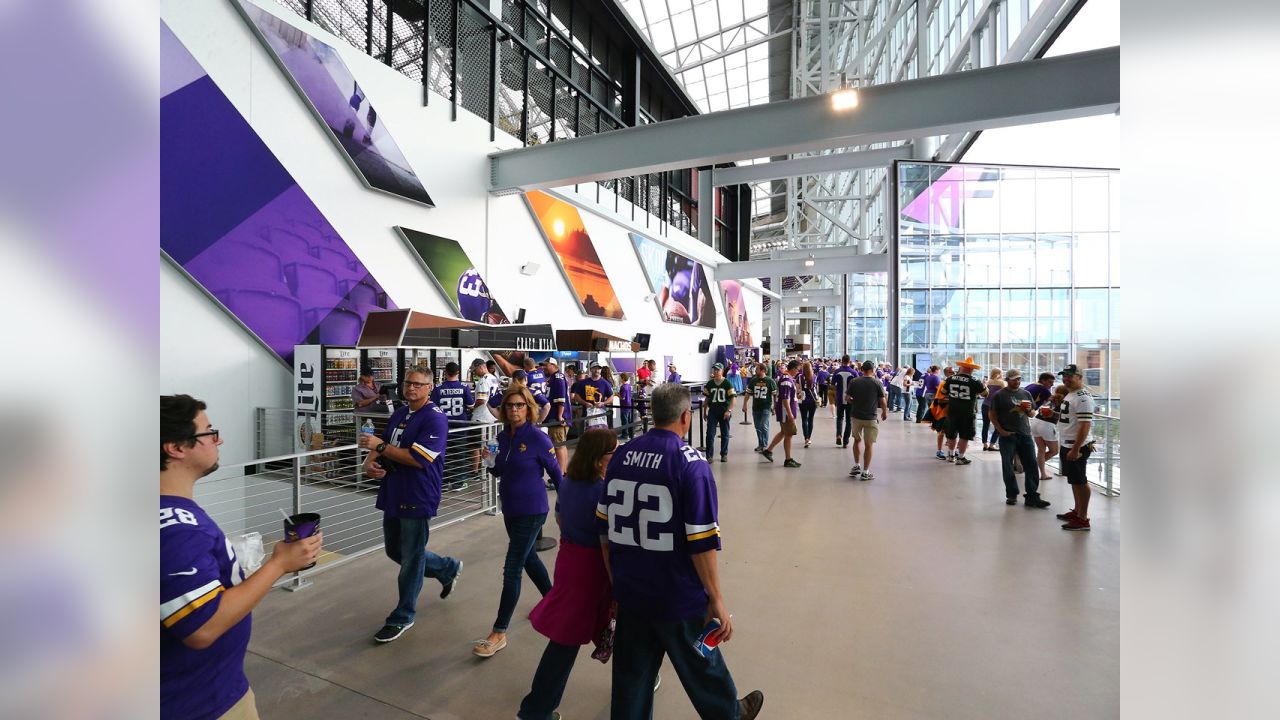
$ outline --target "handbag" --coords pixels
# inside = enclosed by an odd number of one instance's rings
[[[611,615],[608,623],[601,631],[599,635],[594,641],[595,647],[591,656],[602,663],[607,663],[611,657],[613,650],[616,627],[616,618]]]

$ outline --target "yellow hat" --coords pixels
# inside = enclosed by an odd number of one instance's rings
[[[974,361],[972,356],[968,356],[965,360],[955,362],[955,364],[960,367],[967,368],[971,370],[977,369],[981,369],[982,366],[979,365]]]

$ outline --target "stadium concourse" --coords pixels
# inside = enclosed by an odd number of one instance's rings
[[[729,463],[715,463],[723,541],[719,573],[736,632],[724,650],[741,693],[756,687],[766,692],[768,718],[934,718],[987,720],[998,707],[1003,718],[1115,717],[1119,707],[1119,501],[1095,498],[1092,533],[1063,533],[1053,514],[1069,509],[1072,498],[1064,477],[1052,476],[1040,486],[1050,512],[1005,505],[998,453],[973,453],[974,463],[960,467],[934,459],[934,432],[893,415],[881,427],[874,482],[848,479],[851,452],[834,447],[834,422],[820,409],[812,448],[795,450],[804,467],[790,470],[752,453],[754,430],[734,422]],[[262,717],[285,720],[325,717],[400,719],[510,718],[515,715],[546,642],[526,620],[538,593],[524,592],[510,631],[508,649],[488,661],[472,656],[471,643],[486,634],[499,588],[506,538],[500,518],[484,516],[432,533],[432,550],[466,560],[466,575],[447,601],[424,593],[414,630],[391,645],[375,645],[368,637],[395,599],[395,565],[376,554],[323,574],[301,593],[271,593],[254,612],[254,631],[246,666]],[[582,651],[560,707],[564,718],[600,720],[609,716],[610,666],[602,666]],[[693,718],[695,713],[668,663],[655,700],[655,718]]]

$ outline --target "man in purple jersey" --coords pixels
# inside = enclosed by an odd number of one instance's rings
[[[841,364],[834,372],[831,377],[831,381],[835,388],[836,420],[836,447],[844,447],[848,445],[852,427],[852,417],[849,406],[848,386],[859,374],[851,367],[851,359],[847,354],[841,357]]]
[[[705,656],[694,647],[703,628],[713,617],[721,624],[714,634],[723,645],[733,634],[732,616],[721,593],[715,554],[720,548],[716,486],[709,465],[700,453],[684,442],[692,421],[690,390],[678,384],[667,383],[656,388],[651,399],[655,429],[618,448],[606,469],[606,487],[596,513],[600,539],[618,608],[615,636],[611,720],[645,720],[653,716],[653,686],[664,654],[670,659],[699,717],[721,720],[753,720],[763,704],[763,694],[757,690],[738,700],[736,687],[718,647]]]
[[[797,386],[795,377],[800,365],[799,361],[793,359],[787,365],[778,384],[778,391],[775,406],[775,414],[780,424],[780,429],[762,454],[768,462],[773,462],[772,451],[779,443],[783,444],[785,455],[784,468],[798,468],[802,465],[792,458],[792,438],[797,432],[795,419],[799,411],[797,399]]]
[[[681,376],[677,369],[675,363],[673,362],[667,365],[668,373],[666,382],[679,384],[682,380]]]
[[[433,375],[426,369],[415,367],[406,370],[402,393],[408,404],[393,412],[381,436],[360,434],[360,445],[370,451],[363,464],[366,476],[381,480],[375,506],[384,512],[383,529],[385,553],[400,566],[398,578],[399,602],[373,639],[380,644],[394,641],[414,624],[417,600],[425,577],[437,579],[443,585],[439,598],[444,599],[451,593],[463,568],[462,561],[427,551],[430,519],[436,515],[440,499],[445,449],[448,435],[448,419],[440,409],[430,402]]]
[[[565,375],[559,371],[558,361],[554,358],[549,358],[546,362],[548,378],[546,395],[551,407],[545,421],[549,424],[548,433],[553,442],[557,460],[561,468],[568,468],[568,457],[566,444],[568,431],[567,422],[570,411],[568,384]]]
[[[936,365],[931,365],[923,378],[921,394],[922,401],[920,406],[917,410],[917,422],[932,422],[932,418],[926,418],[926,411],[929,405],[936,396],[939,387],[942,381],[938,374],[940,368]]]
[[[186,395],[160,397],[160,718],[204,720],[258,717],[253,694],[242,668],[251,632],[250,613],[282,575],[302,569],[314,561],[321,548],[322,533],[292,543],[276,542],[271,558],[248,578],[238,562],[232,545],[207,513],[193,499],[194,484],[218,468],[220,433],[210,425],[203,402]]]
[[[448,362],[445,367],[445,381],[433,389],[430,396],[432,403],[438,407],[450,421],[463,421],[469,419],[471,410],[475,403],[470,386],[460,381],[460,366],[454,362]]]

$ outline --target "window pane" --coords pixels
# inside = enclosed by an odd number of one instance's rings
[[[1075,285],[1082,287],[1106,287],[1108,282],[1109,251],[1107,245],[1109,236],[1105,233],[1085,233],[1077,235],[1074,250],[1074,261]]]

